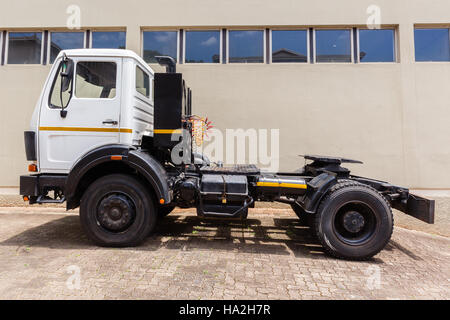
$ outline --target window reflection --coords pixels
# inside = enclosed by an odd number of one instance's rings
[[[416,61],[450,61],[450,48],[449,29],[415,29],[415,53]]]
[[[340,29],[342,30],[316,30],[316,62],[352,62],[351,53],[351,30]]]
[[[394,30],[385,29],[387,30],[359,30],[360,62],[395,62],[394,37]]]
[[[92,48],[99,48],[120,49],[126,49],[126,32],[92,32]]]
[[[57,56],[61,50],[71,49],[75,49],[84,48],[84,32],[51,32],[50,37],[51,41],[50,46],[50,63],[53,63]]]
[[[185,53],[185,63],[220,63],[220,31],[185,31],[186,38],[185,42],[186,46]]]
[[[287,62],[308,62],[308,56],[307,31],[303,30],[273,30],[272,33],[272,63]]]
[[[40,32],[18,33],[20,32],[10,32],[8,39],[8,57],[7,64],[41,64],[42,39],[42,33]]]
[[[173,58],[177,61],[177,31],[148,31],[143,33],[144,61],[151,63],[157,63],[155,56],[169,56]]]
[[[264,31],[229,31],[229,63],[260,63],[264,62]]]

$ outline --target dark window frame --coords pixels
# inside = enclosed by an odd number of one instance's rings
[[[0,65],[4,65],[5,56],[4,55],[6,48],[4,36],[5,31],[1,30],[0,31]]]
[[[270,56],[267,59],[269,64],[310,64],[312,60],[311,53],[311,42],[309,28],[270,28],[269,39]],[[306,33],[307,57],[307,61],[305,62],[273,62],[273,31],[303,31]]]
[[[180,62],[179,60],[180,54],[180,29],[142,29],[141,32],[141,56],[144,61],[148,64],[157,64],[157,62],[149,62],[145,61],[145,47],[144,34],[147,32],[176,32],[176,55],[175,59],[177,64],[181,63]]]
[[[355,45],[353,37],[353,33],[354,31],[352,27],[317,27],[312,29],[313,31],[313,55],[312,60],[314,64],[353,64],[355,63],[354,54],[353,55]],[[336,61],[322,62],[317,61],[317,31],[329,31],[341,31],[345,30],[350,31],[350,36],[349,34],[350,42],[350,49],[349,54],[351,58],[351,61],[339,62]]]
[[[44,61],[44,44],[45,34],[44,30],[38,31],[22,30],[24,31],[8,31],[6,32],[5,47],[5,59],[4,64],[10,66],[31,65],[43,65]],[[9,44],[10,38],[10,34],[12,33],[40,33],[41,35],[41,44],[40,59],[39,63],[8,63],[10,51],[10,42]]]
[[[103,30],[89,29],[89,48],[99,49],[103,49],[101,48],[97,48],[93,47],[93,42],[94,34],[97,33],[101,32],[102,33],[116,33],[123,32],[125,35],[125,44],[124,49],[127,49],[126,45],[127,35],[127,31],[125,30]],[[120,48],[104,48],[107,49],[122,49]]]
[[[449,60],[417,60],[416,49],[416,45],[415,34],[416,30],[423,30],[444,29],[448,30],[449,36],[449,40],[448,38],[449,44],[449,48],[450,46],[450,26],[425,26],[427,25],[421,26],[417,26],[415,25],[413,29],[414,44],[413,48],[414,58],[414,62],[417,63],[448,63],[450,62],[450,58],[449,56]],[[450,52],[450,47],[449,50]]]
[[[48,34],[47,57],[47,64],[51,65],[55,62],[51,62],[51,54],[52,34],[55,33],[83,33],[83,47],[78,49],[85,49],[86,47],[86,43],[87,31],[85,30],[72,30],[68,31],[64,30],[65,31],[52,30],[48,30]],[[56,57],[55,60],[56,62]]]
[[[260,27],[262,28],[241,29],[227,29],[226,36],[227,48],[227,52],[226,63],[229,64],[248,64],[253,65],[265,64],[267,60],[266,53],[266,35],[265,37],[266,32],[264,31],[267,29]],[[232,31],[255,31],[262,32],[263,36],[262,50],[263,56],[262,55],[263,61],[259,62],[230,62],[230,32],[234,32]]]
[[[399,62],[399,58],[398,53],[399,52],[398,45],[398,39],[397,28],[395,27],[382,27],[378,29],[373,29],[373,30],[390,30],[393,31],[393,61],[373,61],[367,62],[361,61],[360,56],[360,31],[363,30],[372,30],[368,28],[357,28],[356,33],[356,45],[357,63],[365,64],[369,64],[373,63],[378,64],[384,64],[382,63],[388,64],[397,63]]]
[[[204,28],[206,29],[184,29],[182,32],[182,36],[183,40],[182,44],[183,46],[182,59],[182,63],[190,65],[197,65],[195,64],[204,65],[215,65],[222,64],[223,60],[223,40],[222,38],[223,36],[220,28],[216,29],[210,29]],[[197,32],[217,32],[219,35],[219,62],[187,62],[186,59],[186,51],[187,45],[186,47],[187,32]]]

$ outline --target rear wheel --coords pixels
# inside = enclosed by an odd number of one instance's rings
[[[156,222],[157,214],[153,199],[144,185],[132,176],[120,174],[114,174],[100,178],[91,184],[85,192],[81,200],[80,211],[80,218],[81,224],[86,233],[91,240],[98,245],[103,246],[111,246],[115,247],[134,246],[142,242],[154,228]]]
[[[315,225],[317,236],[321,243],[328,253],[336,257],[354,260],[365,260],[371,258],[384,248],[390,239],[393,229],[393,218],[390,206],[386,199],[372,187],[352,181],[346,181],[338,183],[332,187],[320,204],[315,219]]]

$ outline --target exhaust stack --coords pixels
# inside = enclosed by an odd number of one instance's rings
[[[174,59],[172,57],[168,56],[155,56],[156,59],[159,65],[167,67],[166,68],[166,73],[176,73],[176,63]]]

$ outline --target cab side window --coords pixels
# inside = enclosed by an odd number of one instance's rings
[[[77,98],[92,98],[101,99],[114,98],[116,95],[116,88],[117,66],[115,62],[91,62],[81,61],[77,63],[76,70],[76,83],[75,94]]]
[[[150,97],[150,78],[148,74],[143,71],[140,67],[136,66],[136,91],[145,96],[148,98]]]
[[[61,103],[61,94],[60,96],[61,88],[61,69],[63,65],[63,62],[60,62],[59,66],[57,70],[56,76],[53,83],[50,95],[50,99],[49,104],[51,108],[62,108]],[[72,79],[70,79],[70,82],[69,89],[63,92],[62,93],[62,101],[64,105],[66,107],[72,95]]]

